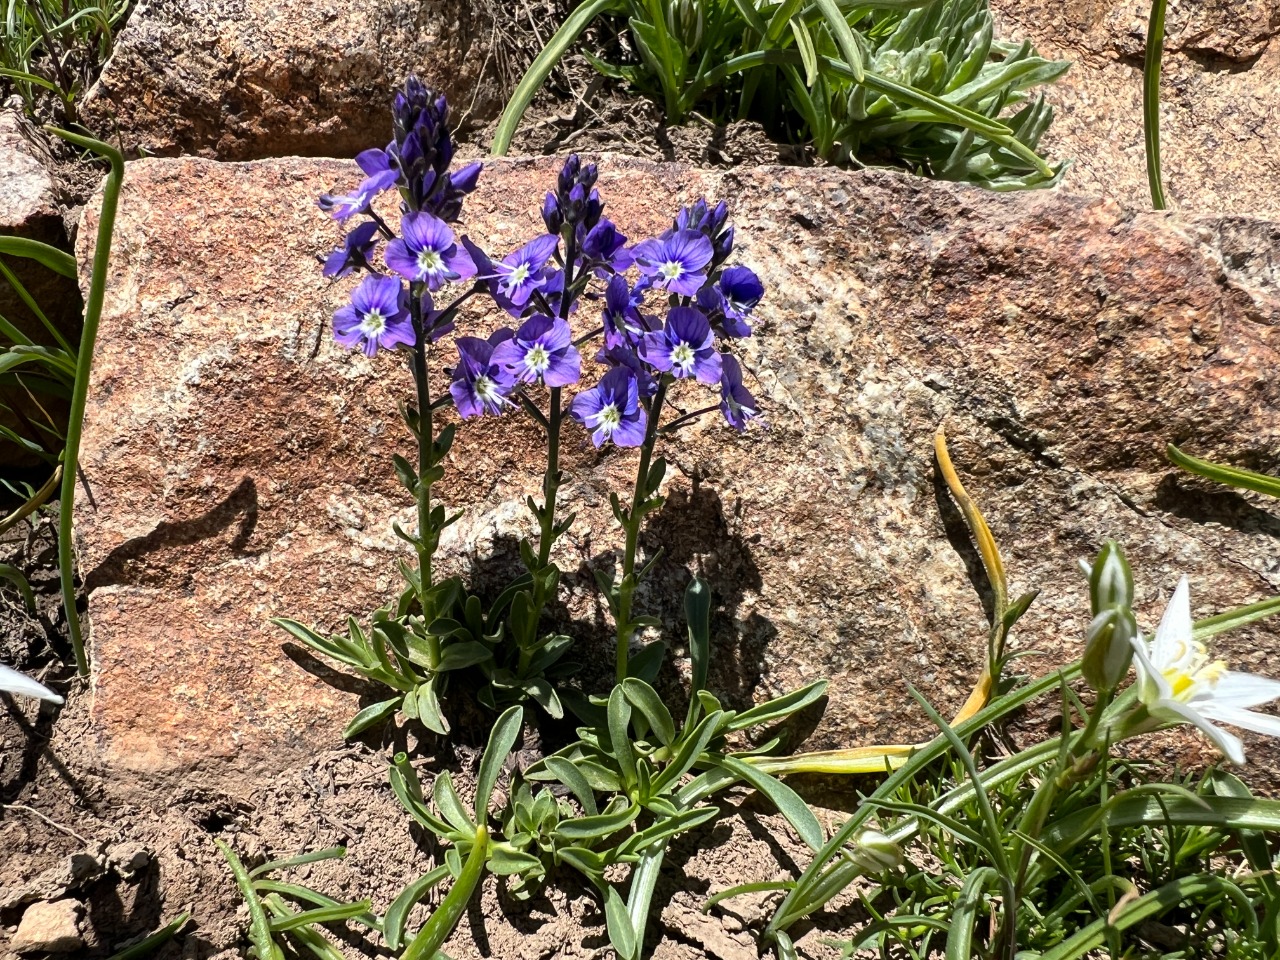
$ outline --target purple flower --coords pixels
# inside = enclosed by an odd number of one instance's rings
[[[353,229],[345,238],[343,247],[333,252],[326,258],[323,269],[323,276],[333,278],[342,278],[359,269],[372,269],[370,256],[377,242],[377,224],[372,221],[366,221]]]
[[[617,367],[607,372],[596,387],[578,394],[571,404],[570,415],[592,432],[592,442],[597,448],[610,439],[618,446],[631,447],[643,445],[648,417],[640,405],[636,378],[631,371],[623,367]]]
[[[746,321],[764,294],[764,286],[753,271],[745,267],[735,266],[723,271],[717,284],[704,287],[699,291],[697,299],[698,306],[711,317],[720,321],[723,332],[727,337],[738,338],[750,337],[751,327]]]
[[[742,371],[737,359],[727,353],[721,356],[722,365],[721,386],[721,401],[720,408],[729,424],[739,431],[745,430],[748,421],[756,417],[758,412],[754,398],[744,385]]]
[[[497,279],[495,293],[506,297],[517,307],[523,306],[535,290],[541,289],[547,282],[542,270],[558,245],[558,237],[544,234],[510,254],[500,263],[487,263],[493,272],[480,275],[479,279]],[[464,241],[464,245],[470,252],[472,247]]]
[[[390,277],[368,276],[353,291],[350,304],[336,311],[334,317],[335,340],[347,349],[362,348],[366,355],[372,357],[378,348],[389,349],[401,344],[411,346],[415,343],[413,325],[406,307],[403,288],[399,280]]]
[[[493,362],[510,368],[517,379],[523,382],[542,382],[551,387],[562,387],[578,381],[580,374],[581,357],[572,344],[572,335],[568,322],[536,313],[523,323],[512,338],[499,345],[493,352]]]
[[[713,208],[708,207],[706,199],[700,199],[694,204],[681,210],[675,219],[672,233],[684,230],[693,230],[699,232],[709,240],[713,247],[714,263],[719,264],[725,261],[733,249],[734,229],[727,219],[727,205],[722,201]]]
[[[658,370],[669,373],[678,378],[694,377],[703,383],[718,384],[721,378],[722,368],[720,355],[714,348],[714,341],[708,318],[698,310],[690,307],[673,307],[669,312],[664,330],[646,334],[642,348],[643,359]]]
[[[399,171],[391,167],[385,151],[375,148],[361,152],[355,160],[367,177],[355,191],[348,195],[322,194],[318,201],[319,207],[341,223],[356,214],[367,212],[374,197],[396,184],[399,178]]]
[[[498,415],[512,402],[507,397],[515,385],[514,375],[493,359],[495,348],[511,337],[511,331],[503,327],[487,340],[474,337],[458,337],[455,342],[459,353],[459,362],[453,370],[450,390],[457,410],[464,419],[488,413]]]
[[[445,283],[475,276],[476,266],[466,252],[459,250],[453,234],[445,222],[429,213],[411,213],[402,218],[403,239],[395,239],[388,244],[385,257],[387,266],[410,281],[426,282],[430,290],[436,290]]]
[[[605,293],[605,307],[602,315],[605,347],[609,348],[620,346],[634,347],[645,334],[654,330],[656,321],[641,315],[637,305],[642,298],[634,297],[624,277],[616,273],[610,280]]]
[[[642,274],[651,278],[654,284],[684,296],[694,296],[706,280],[706,268],[714,255],[711,242],[700,233],[690,230],[680,230],[665,238],[646,240],[636,246],[633,252]]]
[[[615,272],[625,272],[634,262],[634,255],[624,247],[628,238],[619,232],[613,223],[607,219],[602,219],[582,237],[580,247],[583,259],[594,262],[602,267],[607,265]],[[606,275],[601,271],[600,276]]]
[[[460,214],[463,198],[474,189],[482,166],[477,162],[451,174],[447,172],[453,158],[454,149],[448,126],[448,108],[446,99],[414,77],[410,76],[393,102],[393,141],[386,150],[390,165],[398,169],[407,210],[430,212],[446,222],[455,222]]]

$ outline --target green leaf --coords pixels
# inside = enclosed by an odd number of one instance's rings
[[[556,827],[556,835],[571,841],[586,840],[606,837],[620,830],[635,820],[641,811],[639,805],[632,803],[621,807],[613,812],[561,821]]]
[[[1166,446],[1167,457],[1181,469],[1225,485],[1246,489],[1280,499],[1280,478],[1229,466],[1217,464],[1188,455],[1172,444]]]
[[[588,781],[576,765],[564,757],[556,756],[548,756],[543,761],[549,772],[571,791],[588,816],[596,816],[598,810],[593,791]]]
[[[661,743],[665,746],[669,746],[675,741],[676,733],[673,718],[666,706],[653,688],[643,681],[631,677],[622,681],[623,692],[628,702],[644,716]]]
[[[1104,815],[1109,828],[1115,829],[1165,821],[1175,825],[1218,827],[1236,831],[1243,830],[1280,831],[1280,801],[1229,797],[1201,797],[1194,800],[1184,797],[1154,797],[1147,795],[1132,797],[1121,793],[1103,811],[1095,805],[1047,824],[1041,835],[1042,841],[1062,853],[1097,832]]]
[[[252,881],[235,852],[223,841],[215,839],[214,844],[228,862],[238,887],[247,904],[250,918],[249,938],[257,953],[258,960],[284,960],[284,954],[280,947],[276,945],[271,935],[270,923],[262,903],[253,887]]]
[[[610,941],[617,952],[621,960],[638,960],[637,951],[638,947],[636,933],[629,918],[626,905],[615,887],[610,886],[606,892],[605,903],[606,924]]]
[[[489,870],[497,876],[507,876],[526,873],[542,866],[539,858],[530,854],[515,849],[509,845],[501,843],[495,843],[490,846],[489,860],[487,865]]]
[[[371,901],[365,900],[359,902],[318,908],[293,914],[288,917],[275,919],[270,922],[271,931],[275,933],[287,931],[310,925],[336,922],[354,918],[367,912],[371,905]]]
[[[981,904],[987,884],[999,876],[993,867],[983,866],[973,871],[964,881],[954,908],[946,941],[945,960],[970,960],[975,954],[973,947],[973,933],[978,920],[978,909]]]
[[[460,833],[470,834],[476,830],[476,822],[466,810],[454,787],[450,773],[444,770],[434,781],[432,793],[436,807],[448,822],[454,826]]]
[[[730,756],[726,756],[719,761],[721,765],[745,781],[770,800],[797,832],[801,839],[814,851],[820,850],[825,842],[822,827],[813,812],[794,790],[772,776]]]
[[[1235,608],[1218,615],[1194,623],[1193,638],[1201,642],[1215,635],[1250,624],[1280,612],[1280,596],[1253,604]]]
[[[864,67],[858,40],[839,8],[836,0],[814,0],[815,5],[821,12],[838,46],[848,68],[850,75],[855,82],[862,83],[865,79]]]
[[[802,688],[738,714],[726,724],[726,730],[735,731],[783,719],[819,700],[823,696],[829,683],[825,679],[816,681]]]
[[[288,869],[298,866],[333,859],[342,859],[346,853],[345,847],[338,846],[324,849],[289,858],[274,860],[264,863],[247,874],[252,880],[272,872]]]
[[[418,823],[439,837],[450,837],[454,832],[451,826],[437,817],[428,809],[422,794],[420,782],[405,753],[397,753],[394,758],[393,763],[389,770],[389,779],[393,792],[405,808]]]
[[[523,708],[518,705],[509,708],[499,717],[492,730],[482,758],[478,775],[475,809],[477,819],[482,823],[487,819],[490,799],[503,765],[520,737],[523,724]]]
[[[625,697],[622,686],[617,684],[612,690],[608,700],[607,713],[607,727],[610,740],[610,753],[621,771],[623,782],[627,788],[633,788],[637,779],[637,774],[634,753],[630,738],[630,726],[631,708]]]
[[[0,254],[6,254],[34,260],[58,274],[73,280],[77,278],[77,263],[74,256],[48,244],[34,240],[15,236],[0,236]]]
[[[406,886],[389,907],[383,920],[384,934],[387,947],[392,950],[398,950],[403,940],[404,927],[410,910],[433,888],[450,873],[447,866],[441,865],[416,879]]]
[[[438,672],[445,672],[464,669],[486,661],[492,657],[492,653],[486,645],[476,640],[449,644],[442,652],[439,663],[436,668]]]
[[[519,123],[534,96],[555,66],[590,23],[600,14],[624,10],[619,0],[588,0],[573,10],[542,51],[537,56],[509,99],[495,131],[491,152],[495,156],[505,156]]]
[[[699,759],[709,743],[723,732],[723,713],[713,713],[704,718],[692,732],[683,734],[680,749],[659,775],[653,780],[651,795],[661,795],[674,785]]]
[[[706,688],[710,656],[710,619],[711,591],[709,586],[702,578],[694,577],[685,591],[685,609],[688,628],[690,656],[692,665],[691,704],[697,701],[697,694]]]
[[[658,820],[646,828],[627,838],[618,848],[619,855],[632,856],[640,853],[654,844],[668,839],[679,833],[691,830],[718,817],[721,811],[715,807],[701,807],[696,809],[677,812]]]
[[[287,618],[272,618],[271,622],[282,628],[305,646],[325,654],[331,658],[355,667],[362,668],[369,665],[369,661],[355,645],[340,637],[327,638],[298,622]]]
[[[404,700],[403,695],[373,704],[362,709],[354,716],[343,731],[343,739],[350,739],[385,721],[394,714]]]

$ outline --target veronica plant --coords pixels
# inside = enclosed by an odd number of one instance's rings
[[[1050,165],[1035,152],[1053,112],[1040,98],[1024,104],[1029,89],[1058,79],[1068,65],[1038,58],[1029,45],[996,41],[988,0],[874,0],[864,3],[733,0],[590,0],[575,9],[535,61],[509,101],[494,138],[493,153],[504,155],[527,106],[554,66],[596,17],[624,17],[637,62],[614,65],[587,54],[599,71],[631,83],[662,101],[668,122],[680,122],[696,109],[721,118],[759,119],[773,135],[811,143],[820,157],[841,162],[896,164],[930,176],[975,182],[999,190],[1053,185],[1066,169],[1063,164]]]
[[[728,347],[750,333],[750,314],[765,290],[749,268],[729,265],[734,234],[725,205],[700,201],[679,212],[668,232],[634,246],[605,215],[595,167],[571,155],[544,199],[541,234],[502,256],[492,256],[454,226],[481,172],[479,163],[453,170],[446,102],[411,77],[393,104],[393,139],[386,148],[366,151],[356,158],[365,177],[351,194],[321,196],[320,208],[351,228],[342,245],[324,259],[324,274],[337,278],[364,275],[333,319],[336,341],[369,356],[401,347],[409,351],[418,402],[404,413],[418,447],[417,463],[395,456],[395,472],[417,502],[417,531],[395,531],[416,549],[417,567],[400,566],[408,586],[396,602],[376,612],[367,628],[353,618],[345,634],[325,635],[290,619],[276,621],[304,644],[394,689],[396,695],[363,709],[346,730],[352,736],[400,710],[438,733],[449,730],[440,701],[448,673],[470,667],[484,673],[479,699],[493,708],[531,698],[556,718],[565,712],[556,682],[568,672],[569,637],[542,629],[542,615],[560,585],[552,548],[575,519],[559,511],[561,438],[566,421],[580,423],[595,446],[639,447],[636,480],[627,502],[615,494],[612,507],[625,536],[620,570],[597,575],[616,621],[617,679],[629,676],[629,650],[638,632],[655,621],[633,614],[633,593],[655,557],[638,569],[639,536],[645,517],[660,505],[665,461],[653,455],[660,438],[709,413],[719,412],[739,431],[757,416],[757,406]],[[510,415],[528,415],[544,433],[546,457],[541,500],[527,499],[537,533],[519,544],[524,571],[489,604],[454,577],[437,578],[433,564],[443,530],[458,518],[432,496],[455,438],[456,421],[444,422],[448,406],[463,420]],[[505,318],[488,336],[455,335],[460,306],[475,296],[493,305]],[[710,403],[688,413],[668,414],[668,401],[683,380],[710,388]],[[430,382],[431,358],[451,334],[455,353],[446,390]],[[401,198],[398,232],[378,211],[380,195],[395,189]],[[655,672],[665,646],[654,643],[637,669]]]

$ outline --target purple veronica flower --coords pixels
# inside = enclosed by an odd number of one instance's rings
[[[512,373],[494,361],[493,356],[496,347],[511,337],[511,330],[502,327],[487,340],[474,337],[458,337],[455,342],[459,353],[459,362],[453,370],[450,390],[457,410],[464,419],[488,413],[498,415],[512,402],[507,397],[515,385],[515,378]]]
[[[578,394],[571,404],[570,415],[592,432],[592,442],[597,448],[609,439],[622,448],[643,445],[647,423],[646,411],[640,406],[636,377],[625,367],[617,367],[607,372],[596,387]]]
[[[377,242],[377,224],[372,221],[366,221],[353,229],[345,238],[343,247],[333,252],[326,258],[323,269],[323,276],[333,278],[342,278],[359,269],[372,269],[370,256]]]
[[[735,266],[723,271],[717,284],[705,286],[698,292],[697,303],[714,321],[719,319],[724,335],[734,338],[744,338],[751,335],[751,326],[746,321],[764,294],[764,286],[753,271],[745,267]]]
[[[355,160],[367,177],[351,195],[322,194],[318,201],[319,207],[341,223],[356,214],[367,212],[374,197],[396,184],[399,178],[399,171],[391,167],[385,151],[374,148],[362,152]]]
[[[379,348],[390,349],[400,344],[411,346],[415,343],[413,325],[406,307],[403,288],[398,278],[369,276],[353,291],[350,304],[335,311],[334,322],[335,340],[347,349],[362,348],[366,355],[372,357]]]
[[[651,279],[654,284],[684,296],[694,296],[706,280],[706,269],[713,256],[712,244],[704,235],[691,230],[680,230],[665,238],[646,240],[636,246],[633,252],[642,273]]]
[[[628,238],[620,232],[610,220],[602,219],[581,237],[580,249],[585,260],[593,261],[602,266],[608,266],[615,272],[625,272],[634,262],[634,255],[624,247]],[[606,274],[602,271],[598,271],[602,277]]]
[[[436,290],[445,283],[475,276],[476,266],[466,252],[459,250],[452,231],[443,220],[425,213],[406,213],[402,219],[403,239],[392,240],[388,245],[385,256],[387,266],[410,281],[426,282],[430,290]]]
[[[503,297],[516,307],[523,307],[535,290],[540,290],[546,283],[548,277],[541,271],[558,245],[559,238],[551,235],[543,235],[510,254],[500,263],[494,263],[467,238],[462,238],[463,245],[471,255],[479,271],[478,279],[496,281],[490,284],[491,293],[501,302]]]
[[[756,417],[758,412],[754,398],[744,385],[742,371],[737,359],[727,353],[721,356],[722,372],[720,384],[722,397],[720,408],[729,424],[739,431],[745,430],[748,421]]]
[[[728,221],[727,205],[723,200],[710,209],[705,199],[700,199],[694,204],[681,210],[675,220],[672,232],[684,230],[693,230],[699,232],[711,242],[714,255],[713,260],[716,265],[724,262],[732,251],[734,236],[734,228]]]
[[[655,320],[641,315],[637,305],[642,299],[642,295],[638,298],[633,295],[624,277],[616,273],[610,280],[605,293],[605,307],[602,315],[605,347],[609,348],[620,346],[634,347],[645,334],[655,329]]]
[[[562,387],[578,381],[580,374],[581,357],[572,344],[572,334],[568,323],[564,320],[536,314],[523,323],[512,338],[499,345],[493,352],[493,362],[510,368],[517,379],[523,382],[542,382],[551,387]]]
[[[643,342],[642,353],[645,360],[658,370],[669,373],[678,378],[693,376],[703,383],[718,384],[721,378],[722,368],[720,355],[714,348],[714,341],[709,322],[705,315],[695,308],[678,306],[670,309],[664,330],[646,334]]]

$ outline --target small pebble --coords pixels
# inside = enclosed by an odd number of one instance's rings
[[[68,899],[52,902],[35,903],[26,910],[9,944],[11,950],[18,953],[67,953],[84,947],[84,941],[80,934],[78,924],[82,906],[78,901]]]

